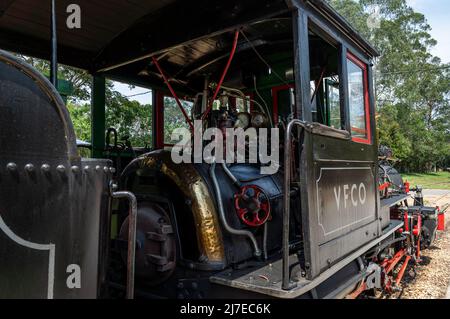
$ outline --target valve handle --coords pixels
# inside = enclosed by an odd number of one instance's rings
[[[235,195],[235,208],[238,216],[241,221],[245,224],[251,227],[259,227],[265,224],[269,220],[270,216],[270,202],[268,196],[263,189],[258,186],[254,185],[248,185],[242,187],[239,193]]]

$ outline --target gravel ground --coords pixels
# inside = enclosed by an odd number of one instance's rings
[[[450,209],[446,213],[446,232],[438,232],[436,240],[431,248],[422,252],[422,263],[416,267],[416,274],[415,278],[411,278],[407,272],[405,275],[403,286],[404,290],[401,299],[436,299],[449,298],[448,292],[450,281]],[[438,206],[442,207],[450,203],[450,191],[434,192],[430,192],[424,191],[425,204],[431,206]]]

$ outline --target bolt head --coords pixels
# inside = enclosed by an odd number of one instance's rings
[[[33,164],[29,164],[25,165],[25,170],[29,173],[30,173],[34,172],[35,168]]]
[[[63,172],[64,174],[66,169],[64,165],[58,165],[56,169],[58,172],[62,174]]]
[[[13,163],[8,163],[7,166],[7,170],[11,172],[17,171],[17,164]]]
[[[45,173],[49,173],[51,168],[50,165],[46,164],[44,164],[41,166],[41,170]]]
[[[80,172],[80,168],[77,166],[72,166],[71,169],[74,174],[78,174]]]

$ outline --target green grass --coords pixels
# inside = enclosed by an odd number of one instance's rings
[[[412,187],[419,185],[423,187],[421,188],[428,189],[441,189],[450,190],[450,172],[437,172],[439,173],[415,174],[402,174],[404,181],[408,181]]]

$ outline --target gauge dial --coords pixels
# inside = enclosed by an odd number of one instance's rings
[[[248,113],[242,112],[237,114],[237,119],[235,124],[235,128],[241,128],[245,130],[246,129],[250,126],[251,119],[251,115]]]
[[[257,112],[253,113],[252,112],[252,117],[251,122],[252,126],[256,128],[260,128],[266,126],[268,122],[267,116],[265,114]]]

